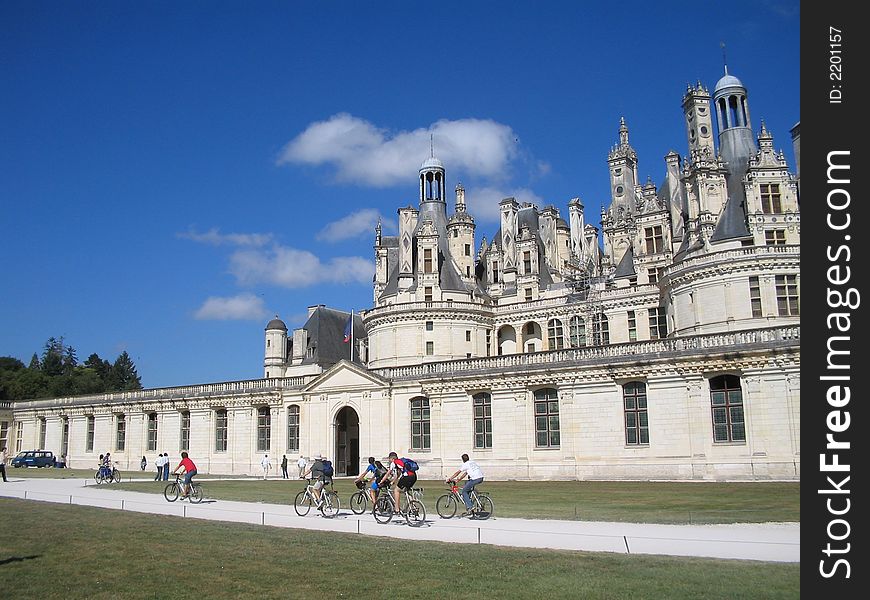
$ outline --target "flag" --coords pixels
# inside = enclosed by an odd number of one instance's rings
[[[352,331],[352,327],[353,315],[352,313],[348,320],[344,330],[344,338],[342,342],[347,343],[351,341]]]

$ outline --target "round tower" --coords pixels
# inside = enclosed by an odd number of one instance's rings
[[[267,325],[265,329],[265,345],[264,378],[282,377],[286,363],[287,351],[287,325],[276,315]]]

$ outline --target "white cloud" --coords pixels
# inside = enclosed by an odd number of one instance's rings
[[[374,265],[372,261],[361,257],[335,257],[324,263],[320,258],[308,251],[274,245],[271,249],[249,249],[236,251],[230,258],[229,270],[241,285],[250,285],[260,283],[267,283],[289,288],[300,288],[322,283],[361,283],[370,284],[374,273]]]
[[[218,228],[212,228],[206,232],[200,233],[192,229],[187,232],[177,234],[177,237],[203,243],[214,245],[252,246],[257,247],[263,246],[272,241],[273,237],[272,233],[262,234],[253,233],[251,234],[238,234],[234,233],[226,234],[221,234]]]
[[[441,120],[426,128],[391,133],[369,122],[346,113],[339,113],[326,120],[313,123],[284,147],[278,159],[278,164],[293,163],[315,165],[329,164],[336,168],[336,179],[376,187],[383,187],[406,182],[410,174],[415,173],[429,154],[430,133],[434,139],[435,155],[454,173],[498,179],[507,178],[510,164],[518,155],[518,138],[509,126],[490,120],[471,119]]]
[[[229,297],[209,297],[199,309],[194,313],[194,317],[199,320],[254,320],[263,319],[268,313],[261,298],[249,293]]]
[[[518,203],[531,203],[536,205],[541,209],[544,205],[543,199],[527,188],[520,188],[509,190],[505,190],[492,187],[484,187],[480,188],[473,188],[466,190],[466,202],[468,206],[468,212],[474,216],[479,221],[500,222],[500,210],[499,205],[502,200],[509,197],[514,197]]]
[[[397,227],[392,221],[384,218],[376,209],[366,208],[354,212],[338,220],[327,224],[316,236],[318,240],[330,242],[365,236],[374,237],[374,229],[379,219],[382,223],[383,231],[387,233],[396,231]]]

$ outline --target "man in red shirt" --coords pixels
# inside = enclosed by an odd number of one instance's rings
[[[400,512],[400,490],[403,488],[410,491],[417,479],[416,473],[407,469],[406,468],[403,460],[398,457],[396,452],[390,452],[388,456],[390,463],[387,472],[377,484],[380,486],[389,479],[393,484],[392,492],[397,512]]]
[[[177,474],[179,470],[184,469],[184,482],[182,498],[186,498],[189,494],[191,479],[198,473],[195,465],[189,457],[187,452],[183,451],[181,454],[182,459],[177,467],[173,470],[172,474]]]

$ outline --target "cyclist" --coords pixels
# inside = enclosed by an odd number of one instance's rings
[[[310,477],[317,480],[312,487],[316,502],[316,505],[319,510],[323,511],[321,496],[321,490],[326,483],[331,479],[324,474],[323,457],[319,454],[312,456],[313,463],[301,477],[306,478]]]
[[[379,487],[388,480],[394,483],[392,491],[395,504],[398,511],[400,506],[400,495],[401,489],[411,490],[417,479],[416,473],[406,468],[403,460],[399,458],[396,452],[390,452],[388,456],[390,463],[388,470],[378,481]]]
[[[182,468],[184,471],[184,478],[182,488],[182,498],[187,498],[190,491],[190,486],[192,479],[197,473],[197,469],[194,463],[189,457],[187,452],[183,451],[181,454],[181,460],[179,464],[172,472],[173,475],[177,474]]]
[[[378,487],[378,480],[385,474],[387,470],[380,461],[376,461],[374,457],[368,457],[368,465],[364,471],[354,480],[354,483],[365,482],[371,482],[368,494],[371,499],[374,507],[376,499]]]
[[[469,516],[473,514],[472,505],[470,494],[473,489],[484,480],[484,475],[479,465],[474,461],[470,460],[468,454],[461,454],[462,465],[447,481],[449,484],[452,480],[458,482],[467,476],[468,480],[463,487],[461,491],[461,496],[465,505],[466,509],[462,516]]]

